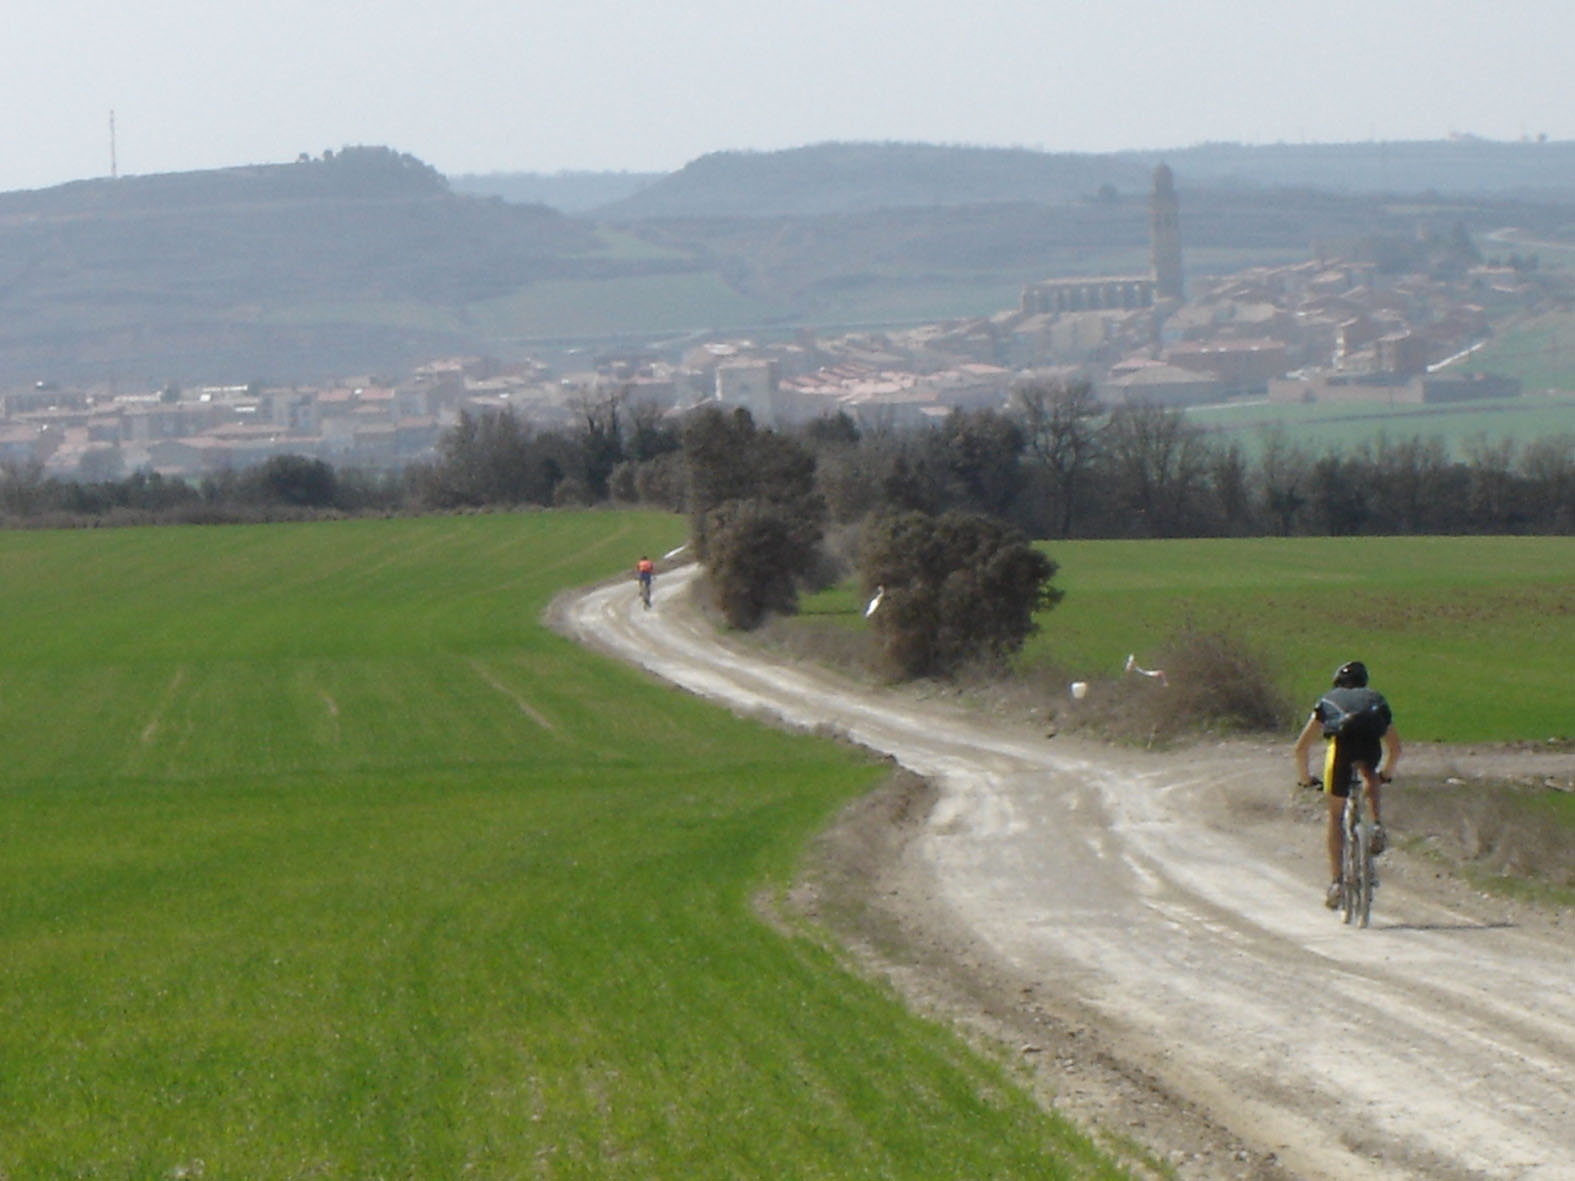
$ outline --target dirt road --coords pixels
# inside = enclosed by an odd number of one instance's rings
[[[1371,930],[1348,928],[1321,905],[1324,871],[1316,800],[1297,799],[1287,747],[1233,743],[1159,755],[1078,744],[898,691],[875,690],[724,642],[688,606],[685,571],[659,577],[654,610],[642,611],[630,583],[596,589],[559,608],[562,624],[586,641],[738,711],[773,716],[793,726],[831,728],[900,762],[931,785],[915,820],[912,798],[855,809],[841,838],[845,857],[868,859],[842,876],[868,892],[869,914],[907,949],[871,960],[918,1004],[1007,1042],[1033,1070],[1047,1102],[1141,1145],[1184,1177],[1575,1179],[1575,975],[1568,918],[1477,896],[1404,851],[1385,854]],[[1474,774],[1470,751],[1410,750],[1410,765]],[[888,839],[905,815],[909,840]]]

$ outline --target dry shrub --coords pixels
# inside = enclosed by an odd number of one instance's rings
[[[1061,704],[1051,719],[1056,731],[1079,732],[1110,741],[1151,743],[1173,737],[1174,733],[1163,724],[1173,703],[1167,700],[1170,689],[1146,678],[1132,676],[1086,683],[1086,696],[1079,700],[1071,698],[1069,685],[1061,685],[1058,697]]]
[[[1225,633],[1188,631],[1167,645],[1161,656],[1169,684],[1159,701],[1162,729],[1168,732],[1200,728],[1211,730],[1272,732],[1284,729],[1294,714],[1293,707],[1277,687],[1270,668],[1241,641]]]
[[[1163,680],[1129,672],[1113,680],[1089,682],[1084,700],[1074,702],[1062,689],[1063,705],[1056,722],[1063,728],[1084,730],[1119,741],[1169,741],[1200,732],[1282,732],[1293,717],[1294,709],[1276,686],[1269,666],[1242,642],[1226,634],[1188,631],[1163,646],[1153,663],[1165,672]]]

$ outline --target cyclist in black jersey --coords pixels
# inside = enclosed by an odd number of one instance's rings
[[[1369,672],[1360,660],[1342,664],[1334,674],[1332,688],[1320,698],[1297,740],[1294,752],[1299,784],[1315,784],[1309,773],[1309,753],[1320,736],[1326,740],[1322,785],[1328,800],[1326,843],[1332,879],[1324,900],[1331,909],[1341,906],[1340,878],[1344,839],[1342,821],[1345,800],[1354,777],[1360,777],[1373,824],[1373,853],[1382,853],[1386,838],[1381,822],[1380,784],[1391,779],[1402,748],[1387,699],[1368,686]]]

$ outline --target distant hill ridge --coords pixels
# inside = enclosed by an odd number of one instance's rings
[[[401,199],[446,196],[450,185],[437,170],[414,157],[381,147],[351,147],[286,164],[265,164],[211,170],[83,180],[43,189],[0,193],[0,215],[69,214],[219,206],[238,202],[255,203],[330,200]]]
[[[1575,201],[1575,141],[1509,142],[1464,138],[1436,141],[1256,145],[1208,143],[1178,149],[1105,153],[1054,153],[1030,149],[906,143],[833,142],[777,151],[720,151],[703,155],[673,173],[497,173],[448,178],[413,156],[384,147],[355,146],[290,163],[79,181],[43,189],[0,193],[0,214],[75,213],[248,202],[437,197],[450,193],[498,197],[516,204],[540,204],[609,220],[727,216],[811,216],[898,207],[1087,200],[1108,186],[1120,194],[1146,193],[1153,167],[1167,162],[1183,185],[1248,189],[1291,187],[1350,194],[1451,194]]]
[[[861,212],[887,207],[1058,201],[1090,196],[1106,183],[1130,190],[1146,183],[1147,171],[1139,161],[1087,155],[1054,155],[1026,150],[903,144],[833,143],[775,152],[719,152],[705,155],[631,197],[594,211],[606,219],[711,216],[812,216],[828,213]]]
[[[1181,186],[1262,189],[1289,187],[1348,194],[1419,194],[1428,192],[1575,201],[1575,142],[1509,143],[1468,139],[1385,143],[1274,145],[1206,144],[1182,149],[1101,154],[1053,153],[1023,149],[895,143],[831,143],[774,152],[729,151],[708,154],[640,191],[593,212],[613,221],[689,217],[811,216],[898,207],[1020,202],[1051,203],[1093,199],[1101,192],[1146,193],[1154,166],[1164,161],[1173,169]]]

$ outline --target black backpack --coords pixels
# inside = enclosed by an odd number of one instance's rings
[[[1374,739],[1382,737],[1392,725],[1391,709],[1382,694],[1370,688],[1337,688],[1329,691],[1319,700],[1316,711],[1326,737],[1336,736],[1345,738]]]

